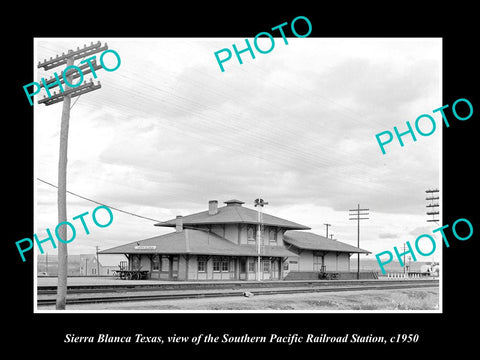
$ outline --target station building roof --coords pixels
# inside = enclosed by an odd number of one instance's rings
[[[208,210],[189,215],[183,216],[183,225],[202,225],[225,224],[232,224],[236,223],[247,224],[259,224],[257,210],[250,209],[242,206],[244,202],[234,199],[225,202],[226,206],[220,207],[214,207],[212,211]],[[312,229],[307,226],[264,213],[262,213],[262,224],[266,226],[274,226],[291,230],[307,230]],[[176,226],[176,219],[172,219],[164,222],[156,223],[155,226],[174,227]]]
[[[342,252],[355,253],[363,253],[368,254],[372,252],[335,240],[310,232],[300,231],[287,231],[284,235],[284,242],[292,245],[298,248],[302,249],[322,251]]]
[[[189,229],[182,229],[184,230],[137,241],[98,252],[101,254],[180,254],[203,255],[240,256],[258,256],[256,246],[252,245],[240,245],[233,243],[228,240],[209,231]],[[283,257],[299,256],[282,246],[266,246],[262,256]]]

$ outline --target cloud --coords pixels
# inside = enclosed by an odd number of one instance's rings
[[[399,237],[399,235],[398,234],[386,233],[382,233],[378,234],[378,236],[380,239],[398,239]]]
[[[327,87],[331,96],[341,103],[345,100],[355,104],[355,109],[362,113],[367,113],[373,110],[378,113],[386,112],[391,113],[400,112],[429,93],[436,92],[439,87],[438,77],[439,69],[439,62],[432,59],[418,61],[407,67],[397,66],[390,61],[379,61],[354,58],[350,58],[330,67],[327,72],[317,79],[319,86]]]

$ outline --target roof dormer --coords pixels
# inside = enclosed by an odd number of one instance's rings
[[[245,203],[239,200],[233,199],[231,200],[225,201],[224,203],[228,205],[226,206],[243,206],[241,205]]]

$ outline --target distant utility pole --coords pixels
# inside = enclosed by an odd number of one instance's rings
[[[261,281],[260,273],[261,269],[261,245],[262,241],[263,221],[263,206],[268,204],[268,202],[266,202],[262,199],[261,198],[257,198],[254,202],[255,203],[255,207],[257,207],[257,223],[258,221],[257,230],[257,255],[258,253],[257,260],[257,281]]]
[[[96,254],[97,270],[97,276],[101,275],[100,274],[100,270],[99,272],[100,269],[99,264],[100,266],[98,255],[98,251],[99,249],[97,245],[96,248]]]
[[[108,49],[106,44],[102,47],[100,41],[82,49],[70,50],[65,54],[39,62],[37,67],[45,70],[49,70],[58,66],[66,64],[66,67],[62,73],[61,80],[56,73],[47,81],[41,83],[49,95],[50,93],[49,89],[59,86],[60,90],[57,95],[55,91],[53,96],[45,97],[37,102],[40,104],[43,103],[47,106],[63,101],[63,105],[61,123],[59,157],[58,186],[58,223],[64,225],[59,227],[59,235],[62,240],[67,240],[67,231],[66,224],[67,220],[66,197],[67,150],[68,146],[68,134],[71,104],[71,98],[101,88],[100,82],[95,86],[92,81],[80,85],[71,83],[73,79],[92,72],[92,69],[99,69],[102,68],[92,62],[92,68],[87,64],[82,67],[74,66],[74,61]],[[58,276],[56,306],[57,311],[66,309],[66,299],[68,268],[68,257],[67,244],[59,240],[58,245]],[[66,89],[62,90],[64,84]]]
[[[328,238],[328,227],[332,225],[330,224],[324,223],[324,224],[326,227],[326,238]]]
[[[349,212],[350,210],[349,216],[350,216],[349,220],[357,220],[357,246],[359,249],[360,245],[360,220],[365,220],[370,218],[365,218],[360,216],[367,216],[369,215],[368,211],[370,210],[368,209],[361,209],[359,203],[357,209],[350,209]],[[360,279],[360,253],[358,253],[357,256],[357,279]]]
[[[440,200],[438,195],[439,191],[438,189],[429,189],[425,191],[427,194],[431,194],[432,195],[426,197],[426,200],[431,202],[425,206],[431,210],[426,212],[427,215],[432,215],[432,219],[427,219],[427,222],[434,222],[438,223],[439,219],[435,218],[437,217],[435,216],[439,214],[438,208],[440,203],[436,200]]]

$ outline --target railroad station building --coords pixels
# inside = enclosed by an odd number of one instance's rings
[[[210,200],[208,206],[208,210],[158,223],[154,226],[175,228],[174,232],[134,242],[100,251],[99,254],[124,254],[128,260],[128,270],[148,270],[148,278],[170,280],[253,280],[257,278],[259,251],[260,249],[260,280],[284,279],[289,273],[331,271],[350,272],[350,255],[357,253],[369,253],[368,251],[306,231],[310,227],[264,213],[259,217],[258,211],[243,206],[244,202],[237,200],[225,201],[226,206],[219,207],[217,200]],[[261,243],[259,247],[256,238],[259,223],[261,231]]]

